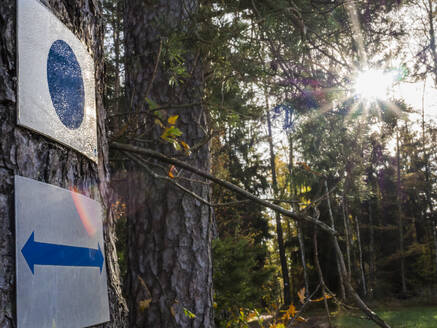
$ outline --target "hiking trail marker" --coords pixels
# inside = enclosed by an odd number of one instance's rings
[[[31,327],[85,327],[109,321],[109,311],[107,287],[107,277],[105,261],[101,206],[98,202],[72,191],[19,176],[15,176],[15,209],[17,293],[17,316],[18,328]]]
[[[83,43],[47,8],[37,0],[17,0],[17,31],[18,71],[18,107],[17,124],[30,129],[78,151],[97,163],[97,142],[94,62]]]

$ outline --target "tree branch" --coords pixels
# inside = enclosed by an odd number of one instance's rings
[[[177,159],[168,157],[156,151],[127,144],[116,142],[111,142],[111,148],[126,152],[131,152],[151,157],[165,163],[171,164],[196,174],[204,178],[211,180],[219,185],[237,193],[238,194],[246,198],[273,210],[283,215],[299,221],[306,221],[316,225],[333,236],[337,236],[338,232],[323,222],[310,216],[300,215],[296,213],[262,199],[231,183],[218,178],[210,174],[196,168],[184,162]]]

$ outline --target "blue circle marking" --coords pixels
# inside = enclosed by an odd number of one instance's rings
[[[63,124],[70,129],[75,129],[79,128],[83,120],[84,114],[84,87],[81,70],[80,66],[72,49],[67,43],[61,40],[57,40],[52,45],[50,49],[47,61],[47,77],[50,95],[54,107],[58,116]]]

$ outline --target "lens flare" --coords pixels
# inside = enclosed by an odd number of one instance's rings
[[[354,87],[355,93],[361,97],[370,100],[376,100],[378,99],[383,100],[387,98],[390,87],[394,84],[394,77],[392,73],[387,73],[381,70],[375,70],[370,70],[359,73],[356,79]]]
[[[81,194],[78,193],[76,188],[72,187],[69,188],[72,198],[78,213],[82,223],[89,236],[94,236],[96,232],[96,227],[94,221],[87,211],[85,206],[82,203],[82,201]]]

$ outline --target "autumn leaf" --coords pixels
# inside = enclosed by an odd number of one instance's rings
[[[173,115],[175,116],[170,116],[168,119],[168,123],[174,125],[176,122],[179,116],[180,115]]]
[[[168,176],[173,179],[175,178],[176,169],[174,165],[171,165],[171,166],[168,172]]]
[[[286,313],[282,316],[282,320],[289,320],[290,318],[294,318],[294,317],[296,313],[296,309],[294,305],[292,303],[289,308],[285,311],[281,311]]]
[[[185,150],[190,150],[190,146],[186,143],[184,141],[180,141],[180,143]]]
[[[319,302],[324,300],[325,298],[328,299],[332,298],[332,296],[328,294],[325,293],[325,295],[317,299],[311,300],[311,302]]]

